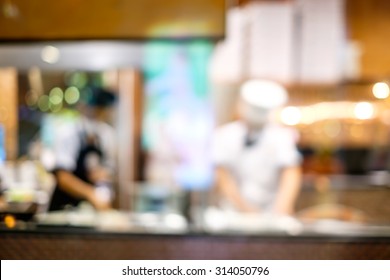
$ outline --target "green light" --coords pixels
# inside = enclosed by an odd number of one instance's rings
[[[62,107],[63,107],[62,103],[56,104],[51,103],[50,102],[49,107],[51,111],[51,112],[56,113],[60,111],[61,111]]]
[[[66,89],[65,94],[65,102],[69,104],[70,105],[72,105],[78,102],[80,98],[80,93],[78,89],[79,88],[74,87],[70,87]]]
[[[55,105],[59,105],[58,104],[62,103],[64,94],[63,95],[63,91],[58,87],[56,87],[51,90],[49,95],[50,103],[51,103]]]
[[[69,74],[69,75],[67,83],[69,85],[75,86],[79,88],[83,88],[87,85],[88,81],[88,77],[86,73],[82,72],[76,72]]]
[[[40,96],[40,97],[38,101],[38,108],[43,112],[45,112],[49,110],[49,97],[47,95],[44,95]]]

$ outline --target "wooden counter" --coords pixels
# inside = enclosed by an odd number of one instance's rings
[[[64,228],[35,228],[22,230],[0,230],[0,259],[7,259],[147,259],[282,259],[390,259],[390,235],[378,237],[372,236],[333,236],[310,234],[296,236],[278,235],[270,235],[242,236],[230,234],[214,235],[203,233],[175,234],[151,234],[104,232],[88,229]]]

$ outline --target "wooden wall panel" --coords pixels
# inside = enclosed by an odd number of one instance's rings
[[[22,0],[14,0],[10,1],[0,0],[0,38],[7,40],[35,39],[42,40],[65,39],[140,39],[154,37],[190,37],[194,36],[205,37],[222,37],[224,33],[225,0],[169,0],[165,1],[153,0],[132,1],[128,0],[69,0],[63,1],[41,0],[28,1]]]
[[[141,129],[143,109],[142,85],[141,82],[141,74],[137,71],[133,69],[121,69],[118,76],[119,94],[118,115],[120,116],[117,128],[118,138],[118,180],[120,188],[117,196],[119,197],[119,207],[122,209],[129,209],[133,206],[131,199],[135,186],[134,182],[139,181],[139,171],[142,167],[141,164]]]
[[[347,16],[348,30],[350,39],[358,41],[361,45],[363,51],[361,60],[362,66],[362,78],[376,78],[380,79],[390,76],[390,54],[389,50],[390,40],[390,1],[386,0],[347,0]]]
[[[18,113],[17,100],[18,96],[17,77],[17,73],[16,69],[12,68],[2,68],[0,71],[0,124],[4,127],[5,133],[5,148],[8,160],[12,160],[16,159],[17,155],[18,143]]]

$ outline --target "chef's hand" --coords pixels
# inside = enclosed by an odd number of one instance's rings
[[[112,208],[111,206],[111,202],[107,200],[103,199],[95,192],[94,192],[88,197],[88,201],[93,205],[96,210],[101,211],[108,210]]]

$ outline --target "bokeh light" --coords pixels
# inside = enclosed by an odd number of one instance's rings
[[[370,119],[374,116],[374,109],[372,104],[368,102],[360,102],[355,105],[354,112],[356,118],[361,120],[365,120]]]
[[[55,87],[50,91],[49,96],[50,103],[52,103],[54,105],[58,105],[62,103],[64,97],[64,93],[63,92],[59,87]]]
[[[65,91],[65,102],[69,104],[70,105],[72,105],[78,102],[80,98],[80,93],[77,87],[72,86],[72,87],[67,88]]]
[[[65,76],[65,83],[69,86],[74,86],[80,89],[84,88],[87,85],[88,81],[88,77],[86,73],[82,72],[74,72],[70,73],[66,73],[68,74]]]
[[[49,97],[47,95],[44,95],[40,96],[40,97],[38,101],[38,108],[43,112],[45,112],[49,110]]]
[[[379,82],[375,84],[372,89],[373,95],[378,99],[385,99],[390,96],[389,95],[390,92],[389,87],[386,83],[382,82]]]
[[[60,112],[63,107],[62,103],[56,104],[52,103],[49,103],[49,108],[51,112],[55,113]]]
[[[41,54],[41,59],[46,62],[50,64],[53,64],[59,61],[60,53],[59,49],[53,46],[46,46],[42,49]]]
[[[4,222],[7,228],[14,228],[16,225],[16,220],[14,216],[10,215],[5,215]]]

